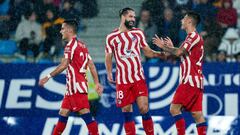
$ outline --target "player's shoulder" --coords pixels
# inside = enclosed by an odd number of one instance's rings
[[[119,33],[119,29],[117,28],[114,29],[114,30],[110,32],[107,36],[107,38],[113,37]]]
[[[200,34],[196,31],[194,31],[190,33],[189,36],[191,38],[196,38],[200,36]]]

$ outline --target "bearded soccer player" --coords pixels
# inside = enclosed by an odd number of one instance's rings
[[[135,11],[131,8],[127,7],[119,11],[120,21],[120,27],[114,30],[106,37],[105,56],[105,65],[106,65],[108,81],[112,83],[116,83],[116,101],[117,107],[120,107],[122,111],[125,120],[124,125],[125,131],[127,135],[136,135],[135,127],[135,123],[133,117],[133,109],[132,105],[135,101],[137,105],[142,116],[143,127],[147,135],[154,135],[153,122],[151,116],[149,112],[148,101],[148,90],[145,79],[144,74],[143,68],[141,62],[141,55],[140,49],[142,49],[144,53],[147,57],[154,57],[165,58],[165,54],[151,50],[146,42],[145,37],[142,30],[134,28],[135,18]],[[112,58],[114,54],[116,62],[116,69],[117,67],[116,75],[116,79],[113,79],[112,70]]]
[[[85,44],[79,40],[76,36],[78,24],[75,20],[66,20],[63,24],[60,32],[62,35],[62,39],[68,42],[64,50],[64,56],[61,62],[55,70],[39,81],[39,85],[42,86],[51,78],[57,75],[66,69],[66,79],[67,85],[66,83],[67,90],[62,102],[61,108],[59,112],[59,119],[57,124],[53,131],[53,135],[57,135],[62,134],[66,126],[68,118],[70,112],[74,112],[80,115],[80,116],[85,122],[87,126],[90,135],[98,135],[98,129],[97,122],[93,118],[90,112],[87,92],[88,90],[86,75],[87,68],[89,68],[94,80],[96,86],[95,88],[98,94],[101,95],[103,90],[103,88],[99,82],[98,75],[94,64],[88,52],[88,50]]]
[[[160,38],[156,35],[153,39],[153,43],[165,51],[177,56],[181,58],[180,71],[180,83],[173,98],[170,108],[170,112],[175,120],[176,128],[177,126],[178,135],[185,135],[185,123],[184,119],[182,115],[182,110],[190,111],[197,124],[198,135],[206,135],[207,125],[202,112],[203,85],[203,79],[202,68],[204,51],[203,48],[204,42],[202,38],[196,31],[196,27],[200,21],[200,17],[197,13],[190,11],[185,16],[181,21],[181,28],[185,30],[188,34],[185,40],[179,48],[174,47],[172,42],[170,38]]]

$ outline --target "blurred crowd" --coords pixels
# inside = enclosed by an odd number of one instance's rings
[[[193,10],[200,14],[201,18],[201,23],[198,25],[197,30],[203,38],[205,42],[204,47],[205,55],[204,60],[210,62],[236,62],[236,61],[240,62],[240,37],[239,39],[240,31],[240,0],[145,0],[142,5],[139,17],[137,20],[136,26],[144,30],[146,37],[147,41],[151,48],[155,50],[160,50],[154,45],[153,45],[151,40],[155,33],[162,37],[170,37],[173,41],[174,45],[178,47],[185,40],[186,34],[181,28],[181,20],[186,12],[189,10]],[[161,62],[161,59],[152,59],[146,58],[147,61],[152,62]],[[175,63],[177,59],[171,55],[168,61]]]
[[[75,19],[79,24],[79,31],[82,31],[86,29],[86,26],[82,22],[82,18],[90,18],[96,16],[98,12],[97,5],[95,0],[88,1],[84,0],[0,0],[0,50],[1,50],[0,54],[10,54],[14,52],[15,53],[11,54],[20,59],[17,61],[24,61],[28,59],[32,60],[32,62],[39,62],[42,60],[51,62],[55,56],[56,57],[62,53],[63,44],[61,40],[61,36],[59,32],[61,28],[61,25],[65,19]],[[13,48],[15,44],[18,48]]]
[[[86,26],[82,22],[82,18],[91,18],[97,16],[98,12],[98,8],[96,0],[0,0],[0,56],[9,55],[16,57],[17,62],[29,59],[33,62],[52,62],[53,59],[61,55],[63,50],[63,44],[59,33],[62,22],[66,19],[76,19],[79,23],[79,31],[83,31],[86,30]],[[171,38],[176,46],[180,46],[187,34],[181,29],[181,20],[186,12],[189,10],[193,10],[197,12],[201,15],[201,22],[197,29],[204,39],[205,43],[204,47],[205,54],[204,61],[213,62],[217,61],[222,62],[231,62],[240,61],[240,0],[145,0],[142,4],[140,14],[136,21],[136,26],[144,30],[147,41],[151,48],[155,50],[160,50],[156,46],[152,44],[152,37],[157,33],[158,36]],[[174,63],[178,60],[173,56],[169,56],[168,62]],[[146,61],[151,62],[163,62],[159,59],[152,59],[146,58]]]

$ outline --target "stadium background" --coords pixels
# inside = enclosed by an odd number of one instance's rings
[[[208,135],[238,135],[240,130],[239,117],[240,71],[239,57],[240,47],[240,41],[232,54],[227,52],[227,50],[219,50],[220,45],[229,28],[234,28],[235,32],[230,32],[231,36],[236,37],[239,42],[239,23],[232,26],[222,27],[209,27],[209,22],[216,22],[217,14],[220,10],[220,5],[218,0],[209,1],[204,7],[204,0],[199,0],[200,5],[196,0],[148,0],[144,1],[140,0],[96,0],[87,1],[81,0],[77,1],[45,0],[2,0],[0,3],[1,10],[0,11],[0,71],[0,126],[1,134],[6,135],[41,135],[49,135],[57,121],[57,116],[65,86],[64,73],[53,79],[42,89],[36,84],[40,78],[50,72],[58,63],[61,57],[62,51],[62,43],[60,42],[59,35],[52,35],[47,28],[51,28],[57,32],[62,20],[70,16],[78,19],[80,23],[79,36],[88,46],[91,55],[96,63],[101,82],[104,86],[104,95],[100,98],[93,92],[90,92],[89,97],[91,101],[93,113],[99,123],[100,134],[113,135],[125,134],[122,128],[122,117],[119,109],[115,107],[115,86],[108,83],[106,77],[106,71],[104,65],[104,45],[106,35],[119,25],[118,10],[127,6],[134,8],[138,17],[142,9],[148,9],[152,14],[152,23],[156,24],[157,32],[160,36],[173,36],[177,43],[181,43],[181,35],[185,35],[179,30],[181,11],[188,9],[196,10],[208,21],[203,21],[198,29],[203,35],[206,41],[207,47],[204,66],[205,85],[204,106],[204,113],[208,121],[209,126],[208,131]],[[172,95],[178,83],[178,73],[179,71],[177,59],[173,57],[168,61],[164,62],[158,59],[143,58],[144,67],[150,93],[150,109],[154,119],[155,125],[155,134],[175,135],[176,132],[173,121],[168,111]],[[39,25],[41,29],[46,27],[44,36],[37,42],[39,47],[39,52],[36,57],[33,51],[28,50],[24,56],[19,46],[22,40],[16,37],[18,26],[22,21],[26,21],[26,16],[30,16],[33,10],[38,16],[36,21]],[[78,135],[83,135],[87,134],[86,128],[80,118],[72,114],[64,134]],[[172,35],[170,31],[166,31],[164,23],[164,9],[170,9],[173,11],[175,24],[171,28],[177,26]],[[197,135],[195,125],[189,114],[186,112],[187,122],[187,135]],[[137,134],[142,135],[144,131],[141,125],[141,118],[135,106],[135,120],[137,124]],[[56,17],[52,20],[44,18],[45,14],[48,10],[56,12]],[[233,6],[238,10],[238,21],[239,19],[239,1],[235,0]],[[92,91],[94,86],[89,75],[90,90]],[[72,5],[75,10],[68,10],[67,2]],[[50,51],[46,51],[46,44],[50,44]],[[29,41],[36,41],[30,36],[26,36]],[[53,37],[54,43],[50,43],[47,39]],[[227,58],[221,59],[219,54],[224,54]],[[207,8],[209,11],[203,10]],[[27,30],[32,27],[27,27]],[[163,35],[167,33],[170,35]]]

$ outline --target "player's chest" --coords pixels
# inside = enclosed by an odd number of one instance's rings
[[[138,49],[140,46],[140,37],[137,35],[133,33],[129,33],[131,32],[127,33],[121,33],[115,36],[111,42],[111,43],[115,50],[127,50],[125,51],[132,49],[130,50],[134,49]]]

